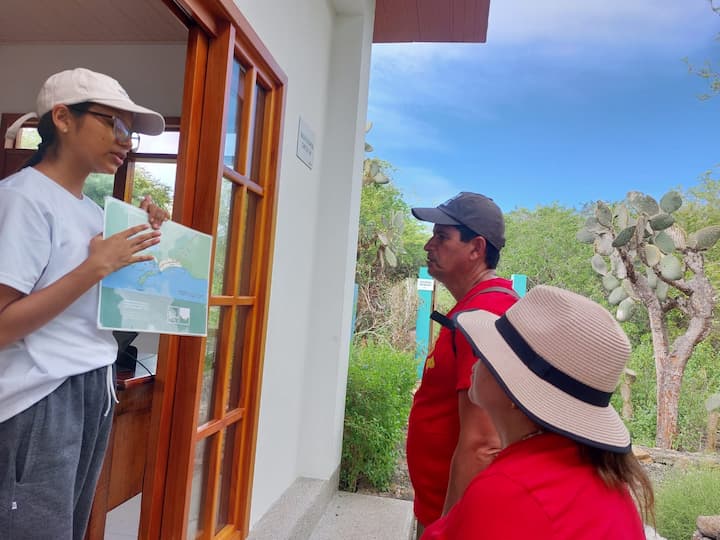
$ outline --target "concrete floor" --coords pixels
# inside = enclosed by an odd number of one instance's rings
[[[104,540],[137,540],[138,534],[140,516],[141,500],[141,495],[137,495],[111,511],[107,514],[105,533]]]
[[[411,540],[414,536],[414,524],[412,502],[403,500],[337,491],[329,503],[323,515],[308,540]],[[137,540],[141,501],[142,496],[138,495],[108,513],[106,524],[105,540]]]
[[[408,540],[412,538],[414,533],[414,523],[412,502],[403,500],[343,492],[338,491],[328,505],[324,514],[311,536],[309,540]]]

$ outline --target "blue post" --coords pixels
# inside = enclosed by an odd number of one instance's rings
[[[517,292],[520,297],[522,297],[526,294],[527,288],[527,276],[522,274],[512,274],[511,277],[513,289]]]
[[[432,309],[432,301],[434,285],[434,281],[427,271],[427,267],[420,267],[418,274],[417,288],[418,290],[418,306],[416,322],[416,352],[415,356],[418,363],[418,378],[421,378],[424,368],[424,362],[429,350],[431,321],[430,316]]]

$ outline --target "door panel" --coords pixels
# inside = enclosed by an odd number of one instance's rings
[[[155,470],[146,483],[141,528],[145,538],[238,538],[247,536],[270,281],[271,259],[276,206],[276,190],[285,78],[233,4],[225,0],[183,1],[183,7],[199,24],[190,34],[182,117],[183,125],[178,162],[178,175],[173,218],[215,236],[207,338],[163,338],[171,359],[158,369],[158,378],[172,391],[158,400],[151,431],[157,428]],[[162,499],[161,511],[149,501]]]

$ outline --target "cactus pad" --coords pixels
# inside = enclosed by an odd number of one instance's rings
[[[720,225],[712,225],[699,230],[691,234],[688,238],[688,247],[700,251],[712,248],[720,238]]]
[[[681,207],[683,201],[681,196],[678,192],[674,191],[670,191],[663,196],[660,201],[660,206],[663,211],[667,213],[671,213],[677,210]]]
[[[672,255],[665,255],[660,262],[660,272],[665,279],[672,280],[677,280],[683,277],[683,269],[679,260]]]
[[[627,227],[622,230],[616,237],[612,244],[613,247],[621,247],[627,244],[633,236],[636,227],[632,226],[633,227]]]
[[[675,247],[675,243],[668,233],[664,231],[660,231],[655,234],[652,241],[663,253],[668,254],[674,251]]]
[[[623,322],[629,320],[633,313],[635,308],[635,301],[631,298],[625,298],[618,306],[616,313],[616,317],[618,321]]]
[[[621,285],[611,291],[608,297],[608,301],[610,305],[616,305],[627,298],[628,298],[628,294],[624,287]]]
[[[654,231],[658,231],[666,229],[672,225],[675,221],[673,216],[669,214],[665,213],[661,213],[650,218],[649,223],[651,227]]]

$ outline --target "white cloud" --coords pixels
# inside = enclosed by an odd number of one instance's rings
[[[401,167],[413,155],[416,164],[427,155],[452,158],[454,148],[470,138],[468,131],[473,124],[491,125],[510,111],[516,112],[520,103],[527,109],[549,103],[566,107],[591,107],[597,94],[594,89],[615,88],[610,82],[630,86],[649,77],[662,65],[681,74],[687,70],[680,60],[684,55],[701,64],[720,29],[720,18],[712,13],[706,0],[495,0],[491,3],[488,44],[421,43],[373,45],[368,118],[375,126],[367,138],[381,158],[388,159],[398,166],[398,186],[414,186],[406,195],[417,204],[437,204],[463,188],[429,169]]]
[[[426,168],[410,166],[405,167],[399,166],[394,178],[394,183],[403,192],[403,198],[410,206],[433,207],[447,200],[462,190],[456,186],[453,181],[432,170]]]
[[[373,122],[373,127],[366,137],[369,143],[375,147],[380,146],[385,149],[412,149],[418,151],[424,151],[443,152],[448,150],[450,144],[443,139],[437,127],[433,126],[433,120],[437,120],[437,115],[424,118],[417,111],[405,112],[403,108],[389,104],[377,104],[373,101],[368,108],[368,121]]]
[[[371,103],[384,115],[392,109],[414,112],[398,113],[397,121],[407,126],[404,132],[428,134],[428,130],[416,130],[410,113],[417,119],[430,110],[451,120],[470,117],[475,121],[491,120],[497,113],[497,106],[527,99],[529,88],[535,95],[548,94],[571,102],[584,101],[588,97],[577,87],[576,78],[584,73],[594,72],[599,81],[619,73],[638,73],[652,60],[661,57],[661,62],[676,62],[678,71],[684,70],[681,59],[710,44],[720,28],[720,18],[713,14],[706,0],[548,0],[542,3],[535,0],[495,1],[491,2],[488,44],[431,43],[385,44],[373,46],[372,65]],[[698,53],[701,62],[705,53]]]
[[[474,115],[492,115],[491,107],[484,108],[482,101],[478,101],[478,108],[468,112],[467,100],[487,88],[495,86],[496,70],[509,68],[491,62],[487,52],[481,44],[440,44],[413,43],[374,46],[372,56],[372,78],[370,103],[379,109],[396,109],[401,107],[406,110],[411,110],[416,114],[431,110],[434,115],[465,117],[470,113]]]
[[[433,43],[391,43],[389,44],[377,44],[373,46],[373,61],[378,60],[390,71],[394,70],[407,73],[427,72],[435,63],[442,62],[462,61],[473,55],[475,50],[485,46],[481,44]]]
[[[522,50],[526,54],[530,52],[567,57],[600,52],[603,60],[613,62],[607,55],[609,51],[626,52],[628,48],[641,49],[652,55],[654,49],[687,50],[688,55],[699,46],[705,46],[719,31],[719,18],[713,13],[707,0],[548,0],[541,2],[535,0],[491,1],[488,28],[488,39],[486,44],[444,43],[379,44],[373,46],[373,62],[378,64],[377,69],[393,74],[429,73],[438,64],[463,64],[468,61],[477,62],[491,61],[498,55],[492,50],[497,47],[532,46],[534,50]]]
[[[699,32],[717,30],[717,22],[706,0],[549,0],[541,3],[536,0],[516,0],[511,2],[497,1],[491,3],[488,30],[488,43],[566,43],[603,45],[613,47],[621,47],[634,43],[660,47],[668,45],[675,46],[694,40]]]
[[[390,103],[407,103],[409,98],[413,101],[422,102],[424,98],[436,95],[435,89],[445,84],[441,77],[434,76],[437,68],[459,59],[453,52],[457,47],[447,44],[425,44],[411,43],[374,46],[372,53],[372,72],[373,80],[380,83],[389,82],[395,82],[392,92],[386,91],[378,93],[374,84],[372,101],[382,101]]]

